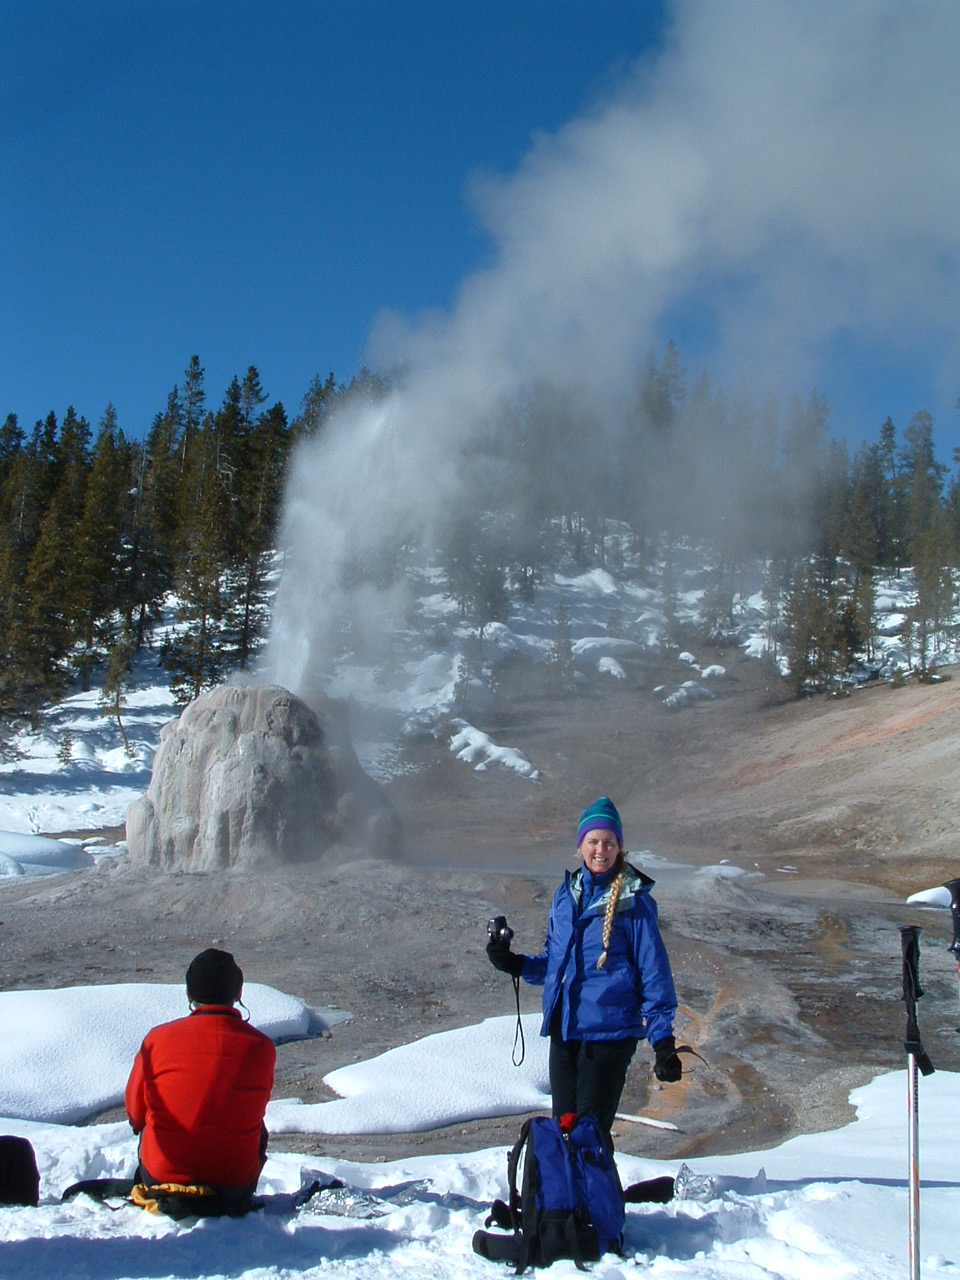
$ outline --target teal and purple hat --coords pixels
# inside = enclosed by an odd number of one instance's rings
[[[593,829],[603,829],[613,831],[622,847],[623,844],[623,833],[622,822],[618,811],[612,800],[602,795],[581,813],[578,825],[576,842],[578,847],[586,834]]]

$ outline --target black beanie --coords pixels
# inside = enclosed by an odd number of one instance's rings
[[[221,950],[210,948],[197,955],[190,964],[186,973],[187,999],[197,1004],[214,1004],[231,1005],[240,999],[243,983],[243,973],[231,954]]]

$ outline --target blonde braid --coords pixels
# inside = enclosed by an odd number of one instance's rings
[[[618,856],[618,872],[610,887],[610,891],[604,919],[602,940],[603,944],[603,951],[597,961],[597,968],[602,969],[606,962],[615,913],[624,878],[624,862],[622,850]]]

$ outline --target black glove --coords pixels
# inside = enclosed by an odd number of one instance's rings
[[[508,974],[512,977],[521,977],[524,956],[511,952],[509,942],[491,937],[486,946],[486,953],[492,965],[497,969]]]
[[[656,1042],[653,1046],[655,1055],[654,1074],[659,1081],[670,1083],[679,1082],[682,1077],[682,1062],[676,1050],[676,1044],[674,1035],[669,1035]]]

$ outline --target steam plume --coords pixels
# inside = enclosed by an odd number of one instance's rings
[[[933,356],[944,382],[957,374],[960,174],[960,98],[955,89],[960,41],[960,7],[950,4],[693,0],[676,5],[667,41],[657,57],[641,59],[614,94],[552,136],[538,138],[515,175],[473,179],[472,200],[497,249],[492,266],[464,280],[450,314],[380,318],[370,347],[373,361],[409,369],[404,388],[376,406],[352,410],[298,455],[287,499],[284,540],[290,551],[278,605],[271,653],[278,680],[304,692],[321,672],[333,629],[370,605],[381,628],[387,600],[370,587],[350,587],[349,560],[379,556],[405,538],[429,537],[437,523],[463,501],[461,461],[502,405],[538,381],[569,391],[601,427],[620,413],[645,353],[676,335],[683,355],[730,387],[745,378],[756,394],[809,389],[822,377],[829,344],[852,334],[859,345]],[[599,439],[580,442],[586,457]]]

